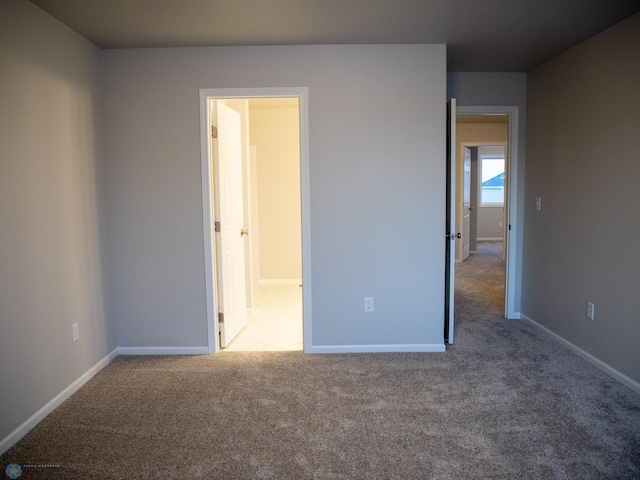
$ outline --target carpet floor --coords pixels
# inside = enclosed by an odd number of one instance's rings
[[[118,357],[0,458],[0,465],[21,464],[22,478],[88,479],[492,479],[640,479],[640,396],[523,322],[502,319],[504,269],[497,245],[482,245],[483,250],[456,267],[456,342],[443,353],[308,355],[298,352],[224,352],[215,356]]]

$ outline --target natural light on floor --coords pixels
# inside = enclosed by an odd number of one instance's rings
[[[223,351],[274,351],[303,350],[302,319],[302,288],[297,284],[292,285],[259,285],[254,289],[255,301],[255,307],[253,312],[248,314],[246,326]]]

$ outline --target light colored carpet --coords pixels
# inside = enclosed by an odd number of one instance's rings
[[[228,352],[215,356],[179,357],[119,357],[0,458],[3,467],[10,463],[59,465],[59,469],[25,468],[23,478],[100,479],[132,478],[143,479],[591,479],[640,478],[640,397],[524,323],[501,319],[501,260],[481,253],[457,267],[457,342],[444,353],[308,355],[297,352]]]

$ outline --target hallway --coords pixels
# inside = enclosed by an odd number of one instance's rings
[[[455,301],[456,321],[460,311],[470,315],[496,315],[503,316],[504,308],[505,264],[502,260],[502,251],[503,243],[499,241],[478,241],[477,246],[477,253],[470,255],[464,262],[455,264]]]

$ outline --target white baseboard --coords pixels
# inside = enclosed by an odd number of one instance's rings
[[[302,284],[302,280],[298,278],[294,279],[260,279],[259,281],[259,285],[289,285],[294,284],[298,285]]]
[[[118,354],[118,349],[115,349],[102,359],[51,400],[8,435],[0,441],[0,455],[7,451],[50,413],[58,407],[115,358]]]
[[[208,346],[198,347],[172,347],[166,346],[164,347],[118,347],[117,350],[118,355],[200,355],[209,354]]]
[[[586,351],[567,340],[525,315],[521,313],[520,318],[527,322],[584,359],[613,378],[637,393],[640,394],[640,383],[630,378]]]
[[[440,344],[405,344],[383,345],[321,345],[311,346],[311,349],[304,353],[319,354],[348,353],[381,353],[414,352],[442,352],[446,351],[444,343]]]
[[[479,238],[475,239],[479,242],[486,241],[502,241],[503,239],[503,237],[486,237],[482,238]]]

